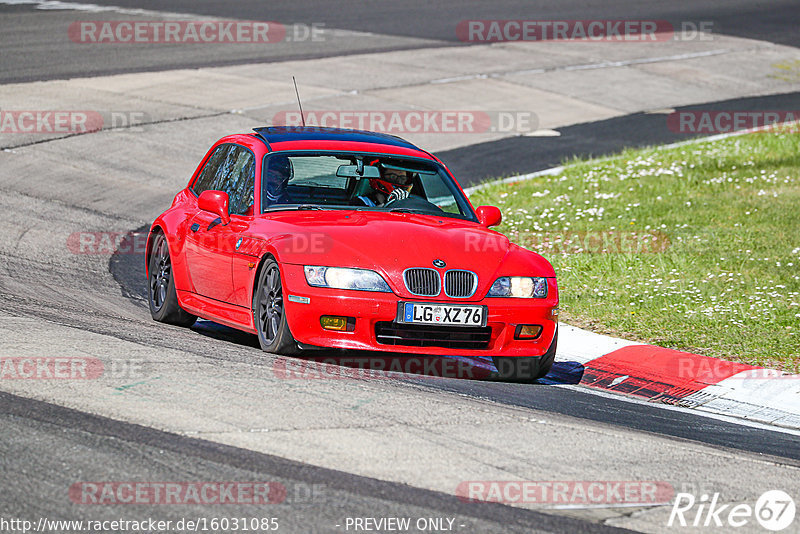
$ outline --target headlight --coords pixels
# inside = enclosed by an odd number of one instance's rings
[[[376,272],[364,269],[355,269],[334,267],[314,266],[305,266],[304,270],[307,283],[312,286],[319,287],[384,292],[391,292],[390,288],[383,278]]]
[[[543,277],[500,277],[494,282],[489,291],[487,296],[492,297],[510,297],[533,298],[545,298],[547,295],[547,279]]]

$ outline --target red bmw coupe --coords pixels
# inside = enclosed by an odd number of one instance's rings
[[[496,207],[473,208],[449,170],[433,155],[398,137],[362,131],[309,127],[263,127],[254,133],[225,136],[211,147],[186,187],[176,195],[170,207],[154,221],[148,237],[145,260],[151,316],[157,321],[188,326],[200,317],[257,335],[263,350],[288,355],[323,347],[414,354],[491,356],[501,376],[516,379],[542,378],[552,366],[557,342],[558,294],[554,269],[543,257],[511,243],[505,236],[488,228],[500,223],[501,213]]]

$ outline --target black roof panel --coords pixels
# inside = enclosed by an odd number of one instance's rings
[[[309,126],[290,127],[284,126],[269,126],[265,127],[254,128],[255,132],[269,144],[294,141],[307,141],[311,140],[376,143],[418,150],[421,150],[411,143],[399,137],[389,134],[350,129]]]

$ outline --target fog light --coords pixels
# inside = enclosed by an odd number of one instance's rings
[[[355,319],[356,318],[340,316],[321,316],[320,323],[323,329],[337,331],[354,331]]]
[[[541,335],[542,329],[542,325],[517,325],[514,335],[515,339],[535,339]]]

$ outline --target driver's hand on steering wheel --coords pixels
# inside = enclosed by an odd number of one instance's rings
[[[400,188],[395,188],[392,192],[387,198],[386,205],[396,201],[405,199],[409,197],[409,192],[404,189]]]

